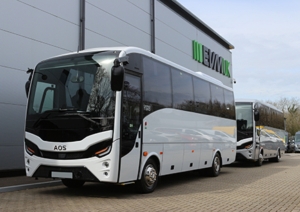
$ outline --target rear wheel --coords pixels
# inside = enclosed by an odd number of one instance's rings
[[[64,185],[69,188],[79,188],[83,186],[85,182],[85,181],[80,180],[68,179],[63,179],[61,180]]]
[[[137,180],[137,188],[139,192],[144,193],[150,193],[154,191],[157,185],[158,181],[158,169],[156,164],[153,159],[149,159],[146,163],[143,169],[141,178],[138,182]]]
[[[278,150],[276,157],[272,158],[271,161],[275,162],[279,162],[281,157],[280,150]]]
[[[263,160],[264,162],[263,154],[261,151],[259,154],[259,158],[255,163],[255,165],[260,166],[262,166]]]
[[[219,175],[221,168],[221,161],[220,154],[218,153],[216,153],[213,160],[212,166],[213,167],[209,168],[209,174],[211,177],[215,177]]]

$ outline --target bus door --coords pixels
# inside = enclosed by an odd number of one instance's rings
[[[124,182],[128,181],[137,180],[138,173],[140,164],[141,144],[141,139],[142,135],[141,128],[141,93],[141,76],[125,73],[124,83],[124,87],[122,95],[122,117],[121,140],[121,154],[120,163],[119,182]]]

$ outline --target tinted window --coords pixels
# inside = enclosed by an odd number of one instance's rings
[[[235,119],[235,111],[234,96],[232,91],[224,90],[225,106],[226,110],[225,117],[228,118]]]
[[[178,70],[172,69],[172,78],[173,98],[173,107],[177,109],[180,109],[189,111],[193,111],[193,94],[192,79],[191,75],[182,72]]]
[[[258,104],[258,108],[260,116],[259,121],[255,124],[258,126],[265,126],[265,125],[269,126],[269,117],[270,115],[269,108],[260,104]]]
[[[200,79],[193,77],[194,93],[195,112],[206,114],[209,113],[210,109],[210,88],[209,83],[201,79]]]
[[[224,97],[223,88],[220,87],[216,85],[212,84],[211,85],[211,102],[212,110],[211,114],[214,115],[222,117],[224,117],[226,113]]]
[[[54,107],[54,98],[55,84],[46,83],[42,82],[37,82],[36,88],[36,92],[33,101],[33,109],[34,113],[41,113],[48,110],[52,110]]]
[[[143,73],[144,81],[143,79],[144,85],[144,101],[149,104],[150,105],[148,105],[151,111],[161,108],[168,107],[172,107],[171,90],[170,71],[169,67],[156,61],[149,58],[144,57],[143,59],[143,63],[144,75]]]
[[[121,155],[123,156],[129,153],[133,149],[137,135],[140,124],[140,105],[141,95],[140,78],[132,75],[126,74],[124,84],[123,100],[122,109],[123,110],[122,117],[122,130]]]

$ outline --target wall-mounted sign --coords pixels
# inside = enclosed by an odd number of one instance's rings
[[[220,56],[214,52],[210,50],[210,49],[194,40],[192,43],[193,45],[193,59],[212,69],[230,78],[230,74],[229,70],[230,62],[224,59]]]

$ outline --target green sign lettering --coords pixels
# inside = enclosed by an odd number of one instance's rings
[[[214,52],[213,53],[210,49],[194,40],[192,41],[193,49],[193,59],[202,64],[230,78],[230,72],[229,70],[230,62],[224,59],[220,56]]]

